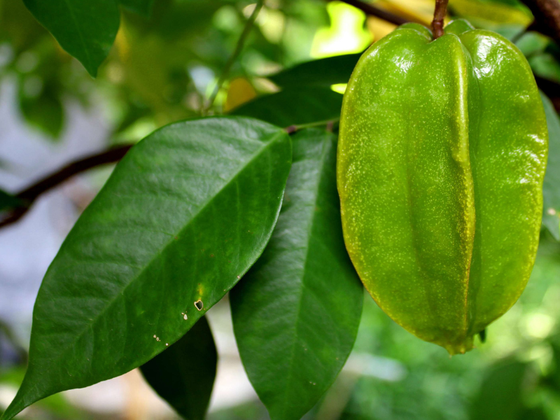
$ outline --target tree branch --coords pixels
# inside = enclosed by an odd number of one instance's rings
[[[118,162],[128,151],[133,145],[128,144],[109,149],[109,150],[81,159],[71,163],[34,184],[17,194],[16,197],[26,204],[25,205],[14,209],[8,213],[8,215],[0,221],[0,228],[16,222],[27,212],[35,200],[42,194],[61,184],[68,179],[75,175],[95,167],[110,163]]]
[[[402,17],[394,14],[384,10],[369,3],[364,2],[359,0],[341,0],[341,1],[354,7],[362,11],[368,15],[374,16],[396,25],[401,25],[412,21]]]
[[[203,115],[206,115],[213,105],[216,98],[228,76],[231,69],[236,60],[243,49],[248,36],[250,34],[257,17],[264,4],[264,0],[257,0],[257,3],[252,13],[246,22],[242,32],[239,38],[234,51],[226,63],[214,89],[208,101],[202,111]]]
[[[528,29],[540,32],[550,37],[555,41],[560,44],[560,3],[556,0],[522,0],[525,5],[529,8],[533,15],[535,20]]]

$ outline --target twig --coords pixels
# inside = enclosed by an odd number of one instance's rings
[[[229,58],[224,67],[221,75],[217,82],[214,90],[203,110],[203,115],[206,115],[212,106],[225,81],[227,80],[230,70],[240,54],[251,31],[258,15],[264,4],[264,0],[258,0],[254,10],[246,22],[243,30],[238,40],[235,50]]]
[[[16,222],[27,212],[35,200],[42,194],[61,184],[68,179],[77,174],[98,166],[119,161],[128,151],[133,145],[123,145],[76,161],[69,164],[61,169],[46,177],[17,194],[16,197],[26,204],[25,205],[14,209],[4,219],[0,220],[0,228]]]
[[[354,7],[362,11],[368,15],[374,16],[396,25],[401,25],[412,21],[402,17],[394,14],[384,10],[371,4],[358,0],[341,0],[341,1]],[[417,23],[421,23],[419,20]]]
[[[446,16],[447,12],[447,8],[448,0],[436,0],[435,3],[434,17],[432,23],[433,38],[436,39],[443,35],[443,30],[444,20]]]
[[[525,5],[529,8],[533,15],[535,20],[528,29],[534,30],[542,33],[545,35],[549,36],[557,42],[560,43],[560,3],[556,0],[522,0]]]
[[[78,160],[67,165],[61,169],[51,174],[14,196],[25,204],[10,211],[7,216],[0,220],[0,228],[7,226],[16,222],[27,213],[34,201],[41,195],[59,185],[73,176],[86,171],[95,167],[110,163],[118,162],[130,149],[133,145],[129,144],[113,148],[103,152]],[[297,131],[305,128],[322,126],[333,127],[331,126],[339,120],[328,120],[305,124],[288,126],[284,129],[288,134],[292,134]]]

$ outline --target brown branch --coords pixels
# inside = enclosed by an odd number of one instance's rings
[[[533,23],[528,29],[540,32],[550,37],[559,44],[560,42],[560,2],[557,0],[522,0],[525,5],[530,9],[535,19]]]
[[[436,39],[443,35],[443,30],[444,20],[446,16],[447,12],[447,8],[448,0],[436,0],[435,3],[434,17],[432,23],[433,38]]]
[[[118,162],[128,151],[133,145],[122,145],[105,151],[76,161],[71,163],[34,184],[17,194],[16,197],[26,204],[14,209],[4,218],[0,222],[0,228],[16,222],[28,211],[35,200],[42,194],[61,184],[68,179],[75,175],[101,165]]]
[[[341,0],[341,1],[354,7],[362,11],[368,15],[374,16],[396,25],[400,25],[411,22],[411,21],[403,17],[394,14],[384,10],[369,3],[364,2],[359,0]]]

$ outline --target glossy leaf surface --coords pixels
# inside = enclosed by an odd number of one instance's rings
[[[298,89],[287,89],[274,94],[259,97],[235,109],[230,113],[233,115],[240,115],[254,117],[282,127],[286,127],[293,125],[310,123],[320,121],[339,119],[343,96],[327,88],[300,88]]]
[[[192,120],[169,125],[155,132],[132,148],[118,165],[109,180],[72,229],[45,276],[35,304],[28,371],[19,393],[3,418],[10,419],[25,407],[43,397],[67,389],[87,386],[124,373],[143,364],[175,342],[238,281],[260,255],[269,239],[278,216],[291,160],[291,145],[289,137],[283,130],[257,120],[231,117]]]
[[[363,290],[344,247],[335,177],[336,137],[322,130],[303,130],[293,137],[293,164],[287,186],[281,214],[272,238],[263,255],[230,295],[235,334],[244,366],[257,393],[268,409],[272,419],[299,419],[314,405],[335,379],[352,349],[360,321],[363,298]]]
[[[216,373],[216,368],[218,357],[212,333],[206,317],[202,317],[197,322],[181,339],[141,367],[141,372],[153,389],[177,411],[183,418],[191,420],[203,420],[209,404]]]
[[[549,99],[541,93],[546,116],[549,135],[549,151],[547,168],[544,180],[543,189],[543,225],[549,230],[556,240],[560,240],[560,121],[557,113]]]
[[[99,66],[107,56],[115,39],[119,26],[120,15],[116,0],[31,0],[23,0],[26,6],[40,23],[48,29],[57,40],[63,49],[80,61],[91,75],[95,77]]]
[[[305,62],[267,77],[277,85],[284,88],[291,87],[320,86],[329,87],[329,85],[347,83],[353,70],[362,54],[346,54]]]

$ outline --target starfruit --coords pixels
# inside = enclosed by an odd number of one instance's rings
[[[381,308],[396,322],[420,338],[446,348],[450,354],[463,353],[473,348],[473,336],[507,311],[517,300],[525,287],[533,267],[538,245],[542,211],[542,186],[547,157],[548,139],[544,110],[532,72],[522,53],[508,40],[493,32],[475,29],[465,21],[455,21],[447,26],[444,35],[434,40],[429,30],[419,24],[406,24],[371,46],[362,56],[352,74],[343,101],[337,163],[337,176],[345,243],[353,264],[366,288]]]

